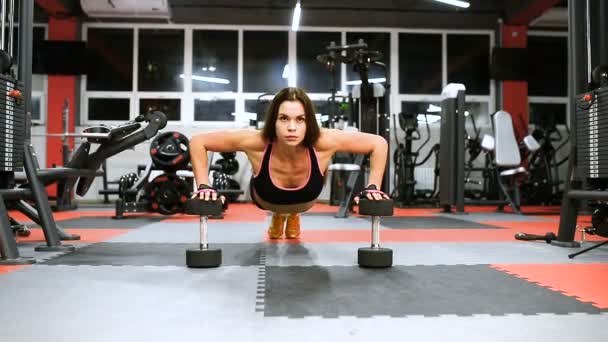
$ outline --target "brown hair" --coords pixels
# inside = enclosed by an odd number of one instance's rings
[[[276,138],[276,123],[280,105],[286,101],[299,101],[303,105],[305,113],[306,132],[302,144],[307,147],[312,147],[317,141],[320,135],[320,129],[315,116],[316,111],[312,102],[303,89],[299,88],[289,87],[283,89],[276,94],[265,114],[265,123],[262,131],[263,137],[270,141],[274,141]]]

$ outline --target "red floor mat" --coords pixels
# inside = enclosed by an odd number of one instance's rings
[[[510,229],[512,235],[520,232],[532,234],[543,235],[548,232],[554,232],[557,236],[559,228],[559,222],[519,222],[497,221],[485,221],[479,223],[490,225],[506,228]],[[596,235],[592,235],[586,234],[585,239],[591,241],[603,241],[605,238]],[[581,237],[580,233],[577,231],[574,238],[575,240],[579,240]],[[580,220],[578,224],[581,224]]]
[[[608,309],[608,291],[606,291],[606,285],[608,282],[608,264],[501,264],[492,266],[496,269],[526,280],[554,290],[568,296],[574,297],[583,302],[591,302],[595,306],[602,309]]]
[[[113,237],[127,233],[130,230],[124,229],[65,229],[66,232],[72,234],[79,235],[82,239],[71,241],[62,241],[63,244],[92,243],[96,243],[105,241]],[[37,242],[44,243],[45,241],[42,229],[37,228],[30,229],[32,233],[29,237],[18,237],[16,242]]]
[[[16,265],[14,266],[0,266],[0,275],[9,273],[25,268],[31,266],[29,265]]]
[[[256,207],[255,205],[247,203],[231,203],[224,214],[224,219],[220,220],[226,222],[264,222],[267,218],[267,212]],[[171,216],[161,222],[196,222],[200,219],[197,216],[181,214],[177,215]]]

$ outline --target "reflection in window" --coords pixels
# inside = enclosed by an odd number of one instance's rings
[[[243,37],[244,37],[243,48],[243,86],[244,92],[268,92],[275,93],[288,85],[288,77],[289,73],[288,64],[288,36],[287,32],[281,31],[245,31]]]
[[[448,79],[448,83],[461,83],[465,85],[467,95],[489,95],[489,90],[490,78],[489,74],[490,54],[490,39],[488,35],[465,35],[449,34],[447,37]]]
[[[232,114],[235,110],[235,100],[207,100],[195,99],[194,118],[195,121],[234,121],[234,117]]]
[[[442,87],[442,36],[438,34],[403,34],[402,32],[399,36],[399,91],[403,94],[437,94],[441,93]]]
[[[193,30],[193,55],[192,78],[192,91],[237,91],[238,61],[238,31],[217,31]]]
[[[140,91],[183,91],[184,34],[184,30],[156,29],[141,29],[139,32],[138,87]]]
[[[337,45],[341,45],[341,34],[338,32],[303,32],[299,31],[297,35],[297,85],[310,93],[329,93],[331,90],[331,73],[326,69],[325,65],[317,61],[316,56],[322,54],[327,54],[326,48],[333,40]],[[339,62],[336,66],[336,83],[335,87],[339,89],[340,75],[341,68]]]
[[[566,124],[566,111],[567,105],[560,103],[529,103],[529,122],[538,126],[543,127],[549,127],[558,124]]]
[[[132,90],[133,61],[133,30],[129,29],[120,29],[90,28],[87,32],[87,47],[89,60],[87,74],[87,90],[110,91],[128,91]]]
[[[263,121],[267,110],[273,97],[264,97],[260,101],[256,100],[245,100],[245,112],[256,113],[259,121]]]
[[[358,43],[359,39],[363,39],[368,46],[368,50],[378,51],[382,53],[383,55],[382,63],[386,64],[387,72],[390,71],[390,33],[364,33],[348,32],[346,39],[347,44],[354,44]],[[385,73],[383,69],[375,65],[371,65],[369,71],[369,78],[372,79],[385,78]],[[360,80],[360,74],[353,70],[353,65],[347,65],[347,81],[353,81]]]
[[[32,104],[32,108],[31,119],[34,121],[41,121],[42,119],[41,113],[42,109],[41,107],[42,103],[41,98],[40,96],[32,96],[31,99]]]
[[[159,111],[165,114],[168,120],[174,121],[178,121],[181,119],[180,100],[178,99],[140,99],[140,113],[145,114],[151,111]]]
[[[88,105],[89,116],[88,117],[89,120],[110,120],[127,121],[130,117],[130,99],[101,98],[89,98]]]

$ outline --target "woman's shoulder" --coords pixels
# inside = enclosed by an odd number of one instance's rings
[[[317,151],[324,151],[334,149],[336,141],[336,137],[340,134],[340,130],[334,129],[322,128],[318,139],[314,146]]]
[[[242,143],[243,147],[249,150],[256,151],[263,151],[268,143],[266,139],[263,135],[261,131],[253,129],[242,129],[241,132]]]

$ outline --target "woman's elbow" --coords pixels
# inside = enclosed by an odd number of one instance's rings
[[[191,153],[197,151],[201,151],[199,150],[205,149],[205,138],[203,134],[199,134],[192,137],[189,142],[189,149]]]

